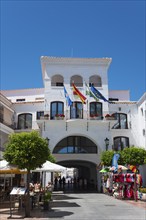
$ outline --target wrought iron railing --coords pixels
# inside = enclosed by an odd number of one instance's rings
[[[97,114],[99,113],[95,114],[91,113],[88,111],[80,109],[81,110],[77,109],[79,110],[75,110],[75,112],[69,110],[62,112],[51,112],[51,115],[50,112],[47,112],[47,117],[44,116],[46,115],[39,117],[41,118],[37,120],[52,120],[63,119],[67,120],[72,119],[76,119],[93,120],[116,120],[116,118],[113,114],[113,113],[110,112],[110,114]]]

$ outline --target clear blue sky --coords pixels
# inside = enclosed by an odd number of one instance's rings
[[[114,90],[130,90],[131,100],[138,100],[146,90],[145,47],[146,32],[145,29],[146,24],[145,21],[145,1],[141,0],[134,1],[130,0],[114,1],[107,0],[87,1],[42,1],[25,1],[1,0],[1,89],[4,90],[29,88],[39,88],[43,87],[40,57],[45,56],[78,57],[100,58],[105,57],[112,57],[112,62],[108,73],[109,89]]]

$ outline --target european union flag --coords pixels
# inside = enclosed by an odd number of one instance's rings
[[[92,84],[91,86],[91,90],[98,99],[101,99],[105,101],[106,102],[110,102],[96,89]]]
[[[64,88],[64,94],[68,104],[68,106],[71,106],[72,104],[73,103],[68,94],[65,87]]]

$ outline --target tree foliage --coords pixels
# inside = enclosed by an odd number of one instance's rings
[[[4,153],[4,159],[5,159],[10,163],[18,166],[19,169],[27,169],[27,189],[29,189],[30,177],[30,170],[34,170],[38,167],[42,167],[40,166],[47,161],[50,155],[50,151],[48,147],[48,142],[40,136],[38,132],[34,131],[33,131],[29,133],[26,132],[10,134],[8,142],[6,145],[6,149]],[[30,197],[29,190],[27,190],[25,201],[25,217],[30,217]]]
[[[112,158],[114,154],[114,151],[110,150],[106,151],[103,151],[101,155],[101,162],[106,166],[111,166],[112,162]]]
[[[118,161],[118,164],[123,165],[129,164],[132,165],[141,165],[146,164],[146,150],[142,148],[138,147],[133,147],[133,146],[129,148],[124,148],[123,151],[119,151],[115,153],[120,153],[120,157]],[[111,150],[107,151],[103,151],[101,155],[101,162],[106,166],[112,166],[112,159],[115,152],[113,151]]]
[[[4,160],[5,158],[8,162],[16,165],[21,169],[33,170],[40,166],[49,158],[50,152],[49,150],[47,141],[40,136],[38,132],[34,131],[33,131],[29,133],[26,132],[18,133],[11,134],[9,137],[8,143],[7,143],[5,152],[4,153]]]
[[[146,150],[142,148],[136,147],[132,147],[128,148],[124,148],[124,151],[123,149],[122,154],[124,159],[124,163],[126,164],[135,165],[143,165],[146,161]]]

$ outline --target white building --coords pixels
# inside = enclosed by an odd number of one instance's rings
[[[44,88],[36,89],[30,89],[7,91],[1,91],[2,95],[6,97],[12,105],[11,111],[15,111],[15,129],[9,132],[31,131],[33,129],[40,131],[42,137],[49,139],[49,147],[57,162],[58,163],[67,167],[73,167],[78,169],[78,177],[87,179],[88,184],[100,191],[100,175],[97,167],[100,163],[100,155],[102,151],[106,149],[105,142],[105,138],[109,139],[108,149],[122,149],[134,145],[140,147],[146,147],[146,93],[137,101],[130,101],[130,96],[129,91],[109,91],[108,86],[108,69],[112,60],[111,58],[69,58],[47,57],[41,57],[42,75],[44,84]],[[93,84],[107,100],[113,101],[113,105],[100,99],[97,103],[93,97],[86,95],[86,89],[85,82],[89,85]],[[77,88],[86,98],[86,104],[83,104],[78,96],[73,94],[72,83],[74,83]],[[73,102],[73,106],[68,106],[64,94],[64,85],[70,98]],[[107,120],[104,116],[108,114],[114,114],[115,120]],[[57,120],[56,114],[65,114],[64,120]],[[3,140],[4,134],[2,130],[1,135],[1,148],[3,151]],[[146,180],[144,176],[144,171],[145,165],[141,169],[143,176],[144,183],[146,186]],[[45,117],[48,113],[49,117]],[[94,115],[95,117],[90,117]]]

